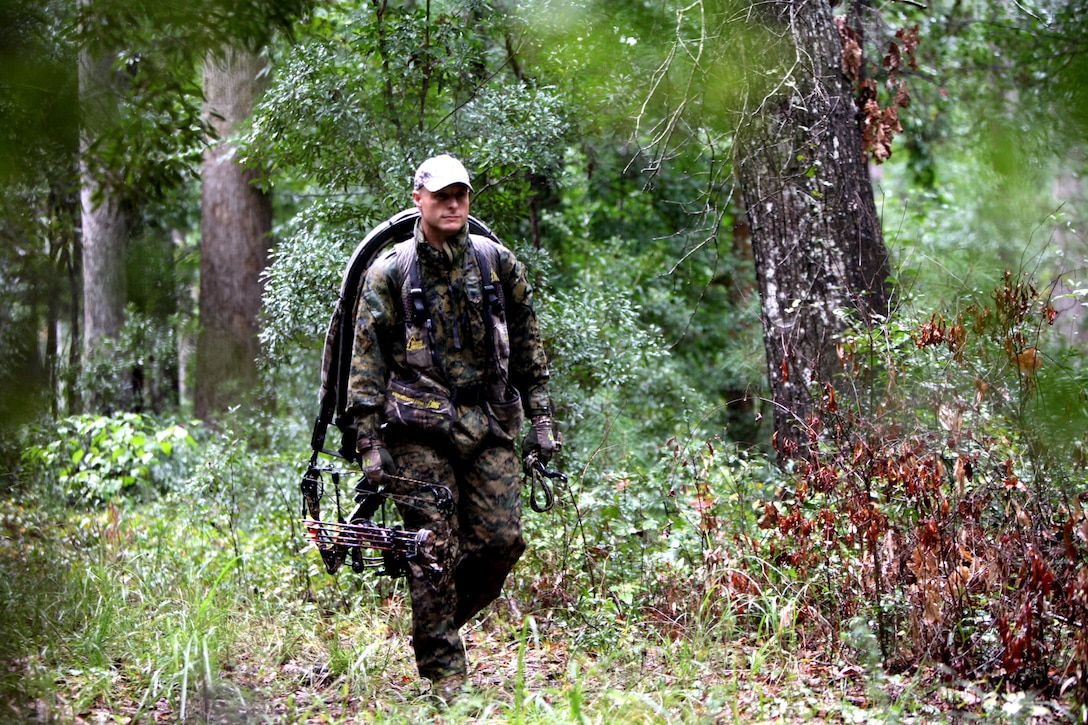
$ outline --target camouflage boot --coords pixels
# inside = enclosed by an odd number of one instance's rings
[[[454,674],[437,680],[432,683],[431,693],[442,705],[447,706],[451,705],[463,692],[465,683],[463,674]]]

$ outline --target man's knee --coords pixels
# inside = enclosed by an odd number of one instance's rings
[[[498,529],[486,532],[486,535],[474,537],[475,541],[466,548],[465,555],[479,565],[505,569],[509,569],[520,557],[527,546],[520,529]]]
[[[526,543],[520,531],[513,529],[494,532],[492,536],[487,542],[482,553],[483,557],[494,562],[507,565],[507,568],[512,567],[520,557],[526,548]]]
[[[508,541],[508,547],[512,561],[517,561],[524,551],[526,547],[526,543],[520,531],[514,534]]]

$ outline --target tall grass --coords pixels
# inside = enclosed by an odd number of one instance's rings
[[[786,558],[766,556],[763,514],[774,488],[765,463],[717,443],[669,448],[660,471],[645,475],[668,480],[676,512],[668,526],[645,527],[644,503],[614,475],[595,486],[588,479],[562,491],[556,512],[526,515],[529,548],[502,598],[464,632],[470,658],[469,691],[447,709],[436,706],[416,674],[409,641],[409,607],[403,581],[345,572],[330,578],[298,530],[297,467],[252,451],[230,434],[208,435],[186,463],[172,467],[169,484],[147,482],[157,493],[117,497],[102,505],[73,504],[44,473],[27,472],[19,500],[0,505],[0,605],[0,714],[13,721],[356,723],[549,723],[952,722],[968,717],[983,722],[1058,720],[1067,704],[1001,688],[999,682],[963,680],[928,664],[896,672],[886,668],[872,611],[838,612],[835,605],[856,579],[855,562],[829,555],[805,577]]]

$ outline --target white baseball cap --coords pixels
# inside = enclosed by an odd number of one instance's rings
[[[472,188],[467,171],[460,161],[447,154],[443,154],[426,159],[419,167],[414,178],[414,189],[425,188],[429,191],[435,192],[454,184],[464,184],[471,190]]]

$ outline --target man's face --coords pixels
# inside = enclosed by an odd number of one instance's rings
[[[453,184],[433,193],[422,187],[411,194],[416,206],[420,211],[423,230],[428,242],[440,243],[458,232],[466,223],[469,213],[469,188],[463,184]]]

